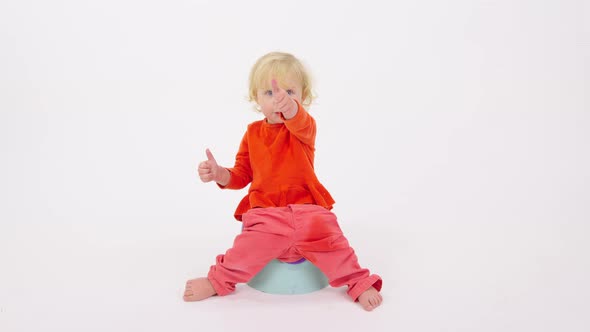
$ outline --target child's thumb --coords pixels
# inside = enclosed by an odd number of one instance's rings
[[[276,80],[274,79],[273,78],[271,82],[272,88],[273,96],[277,94],[280,90],[280,89]]]
[[[213,155],[209,149],[207,147],[206,152],[207,158],[209,161],[213,161],[216,162],[216,161]]]

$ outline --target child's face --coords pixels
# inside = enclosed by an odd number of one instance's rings
[[[261,110],[269,124],[282,123],[284,122],[279,112],[274,109],[272,91],[271,82],[272,78],[268,78],[268,85],[258,89],[256,101],[261,108]],[[292,75],[288,75],[282,84],[279,83],[280,88],[285,90],[290,97],[301,103],[302,97],[302,84],[296,79]]]

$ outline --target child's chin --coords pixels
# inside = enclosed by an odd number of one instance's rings
[[[283,119],[279,117],[271,117],[266,119],[268,123],[273,124],[279,124],[284,123]]]
[[[272,122],[277,123],[282,123],[284,122],[281,116],[279,115],[273,114],[273,116],[271,118]]]

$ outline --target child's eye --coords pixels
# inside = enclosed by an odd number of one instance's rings
[[[294,94],[294,91],[289,89],[288,91],[287,89],[287,93],[290,95]]]
[[[272,96],[272,90],[266,90],[264,93],[265,95]]]

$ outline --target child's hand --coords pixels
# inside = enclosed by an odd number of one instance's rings
[[[293,118],[296,115],[298,108],[297,104],[288,94],[285,90],[279,87],[277,82],[274,79],[271,81],[272,87],[273,105],[276,112],[281,112],[286,120]]]
[[[215,181],[221,185],[225,186],[229,180],[229,172],[224,168],[218,165],[210,150],[206,149],[207,160],[200,163],[198,167],[198,173],[201,181],[205,182]]]

